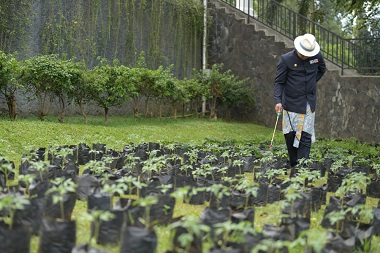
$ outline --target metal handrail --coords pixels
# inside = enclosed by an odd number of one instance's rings
[[[359,73],[367,75],[380,75],[380,47],[379,49],[380,38],[346,39],[330,31],[319,24],[305,17],[273,0],[219,0],[228,4],[237,10],[247,14],[247,21],[251,18],[271,28],[292,40],[300,34],[310,33],[314,35],[321,47],[324,57],[329,60],[340,68],[342,75],[345,68],[355,70]]]

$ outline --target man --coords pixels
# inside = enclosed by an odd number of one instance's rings
[[[316,100],[316,84],[322,77],[327,69],[322,55],[320,52],[320,47],[315,38],[311,33],[296,37],[294,41],[295,50],[282,55],[277,67],[274,88],[275,109],[276,113],[283,112],[283,120],[282,125],[289,157],[291,167],[294,167],[299,159],[304,158],[309,158],[311,144],[315,139],[314,127]]]

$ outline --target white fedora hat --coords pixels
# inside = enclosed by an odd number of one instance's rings
[[[304,34],[304,35],[296,37],[294,41],[294,45],[296,50],[301,54],[305,56],[310,57],[314,56],[318,54],[320,50],[320,46],[319,45],[316,41],[315,37],[311,34]]]

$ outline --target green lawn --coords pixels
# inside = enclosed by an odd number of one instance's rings
[[[219,140],[234,140],[241,141],[250,140],[267,143],[269,150],[269,145],[272,135],[273,129],[247,123],[229,123],[221,121],[211,121],[207,119],[194,118],[178,119],[167,118],[163,119],[150,119],[140,118],[136,119],[128,117],[111,117],[108,121],[108,123],[104,123],[102,117],[89,117],[88,124],[84,126],[82,117],[67,117],[65,123],[58,123],[57,118],[50,118],[45,121],[40,121],[36,119],[21,119],[14,121],[0,120],[0,152],[5,157],[13,161],[18,165],[22,154],[29,153],[30,149],[41,147],[47,147],[57,145],[67,145],[85,143],[90,146],[94,143],[98,143],[107,144],[107,148],[111,148],[117,150],[122,150],[123,146],[129,143],[157,142],[168,143],[189,143],[200,144],[207,138]],[[282,137],[278,131],[275,139],[282,142]]]

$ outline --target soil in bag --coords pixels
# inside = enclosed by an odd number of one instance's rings
[[[38,253],[71,253],[76,244],[76,221],[65,221],[53,219],[44,218],[41,223],[40,238],[39,244]]]

